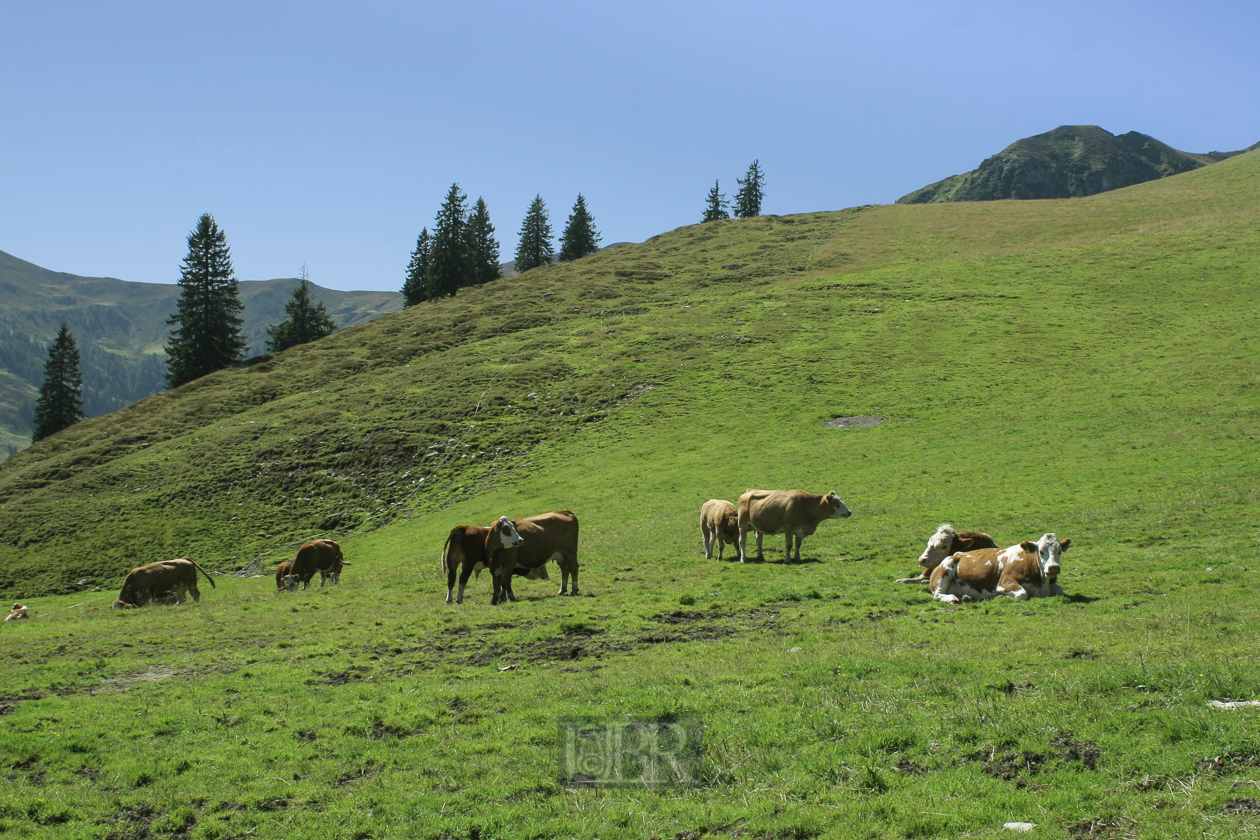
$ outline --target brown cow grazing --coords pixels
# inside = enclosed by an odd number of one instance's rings
[[[489,558],[494,590],[492,605],[516,599],[512,589],[512,577],[519,570],[535,574],[545,571],[544,566],[550,560],[555,560],[562,573],[562,585],[558,595],[569,595],[569,577],[573,577],[571,595],[578,595],[578,564],[577,551],[579,527],[577,517],[570,511],[564,510],[512,521],[503,516],[490,529],[486,544],[486,554]]]
[[[292,573],[293,565],[292,561],[284,561],[277,566],[275,577],[278,591],[295,591],[298,587],[299,582],[297,577]]]
[[[1033,597],[1049,597],[1064,594],[1057,582],[1060,566],[1060,554],[1069,548],[1070,538],[1059,541],[1054,533],[1048,533],[1035,543],[1028,541],[1003,549],[984,549],[950,555],[931,574],[931,589],[935,599],[948,603],[955,603],[983,600],[1005,595],[1024,600]]]
[[[6,622],[25,619],[30,619],[29,611],[27,607],[19,603],[15,603],[10,613],[5,620]]]
[[[793,540],[795,536],[795,561],[800,562],[800,545],[803,538],[812,535],[820,523],[828,519],[847,518],[852,513],[833,490],[824,496],[797,490],[768,491],[749,488],[740,496],[738,508],[739,552],[741,562],[745,562],[748,531],[755,531],[759,562],[762,558],[762,539],[764,534],[786,535],[785,563],[792,562]]]
[[[321,574],[321,588],[329,577],[334,584],[338,584],[342,567],[352,565],[344,560],[339,544],[332,540],[322,539],[304,544],[298,551],[293,563],[291,574],[297,577],[304,590],[317,571]]]
[[[201,571],[214,588],[214,579],[193,560],[182,558],[152,563],[131,570],[125,579],[118,598],[112,607],[119,609],[135,606],[144,606],[153,601],[160,603],[183,603],[185,592],[191,593],[195,601],[199,601],[200,594],[197,585],[197,571]]]
[[[918,561],[922,571],[917,577],[897,579],[897,583],[929,583],[931,572],[947,557],[958,552],[967,552],[987,548],[998,548],[997,543],[988,534],[981,532],[956,532],[949,523],[941,525],[929,540],[927,546]]]
[[[714,542],[716,542],[719,560],[721,562],[725,544],[738,545],[739,536],[738,513],[735,505],[726,500],[710,499],[701,506],[701,523],[706,559],[712,559]]]

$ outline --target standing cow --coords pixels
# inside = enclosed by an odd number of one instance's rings
[[[738,513],[735,505],[726,500],[710,499],[703,504],[701,510],[701,523],[706,559],[712,559],[714,543],[716,543],[719,561],[721,562],[725,544],[738,545],[739,536]]]
[[[834,491],[822,496],[798,490],[781,490],[775,491],[748,489],[739,497],[738,516],[740,562],[745,562],[748,531],[755,531],[759,562],[762,558],[762,538],[765,534],[786,536],[785,563],[792,562],[793,538],[795,538],[795,561],[800,562],[800,545],[803,538],[812,535],[820,523],[829,519],[848,518],[852,513]]]
[[[343,566],[352,565],[345,561],[339,544],[333,540],[321,539],[304,544],[298,551],[293,563],[291,574],[297,577],[303,589],[307,588],[316,571],[321,574],[321,587],[325,585],[326,579],[331,578],[333,584],[339,583],[339,577]]]
[[[1029,541],[1003,549],[987,549],[955,554],[945,559],[931,574],[931,590],[935,599],[951,604],[990,599],[1004,594],[1022,601],[1032,597],[1050,597],[1065,594],[1057,580],[1060,570],[1060,556],[1070,545],[1070,537],[1059,541],[1054,533],[1046,533],[1036,543]]]
[[[476,572],[478,576],[482,570],[490,568],[490,559],[486,552],[486,544],[492,528],[476,526],[457,526],[451,530],[444,545],[441,557],[441,568],[447,576],[448,588],[446,603],[462,604],[465,590],[471,576]],[[545,567],[534,569],[518,568],[513,570],[514,576],[523,576],[533,580],[549,578]],[[454,590],[457,574],[459,585],[458,594]]]
[[[932,571],[947,557],[959,552],[965,552],[987,548],[998,548],[997,543],[985,532],[956,532],[949,523],[941,524],[929,540],[927,546],[918,561],[922,571],[917,577],[897,579],[897,583],[928,583]]]
[[[151,563],[131,570],[126,577],[118,597],[113,606],[117,609],[146,605],[152,602],[183,603],[186,592],[192,594],[194,601],[199,601],[200,594],[197,585],[197,572],[204,574],[214,588],[216,585],[212,577],[192,559],[180,558],[174,560]]]
[[[518,571],[541,571],[548,561],[555,560],[562,573],[562,585],[558,595],[570,595],[568,579],[572,578],[572,595],[578,595],[578,562],[577,551],[579,527],[577,518],[571,511],[563,510],[518,520],[509,520],[503,515],[491,528],[486,544],[486,554],[489,558],[494,588],[493,605],[516,599],[512,590],[512,577]]]

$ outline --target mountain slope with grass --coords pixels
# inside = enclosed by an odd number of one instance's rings
[[[1016,820],[1052,837],[1240,837],[1254,832],[1260,808],[1249,791],[1260,754],[1253,709],[1208,703],[1260,700],[1253,569],[1260,532],[1260,347],[1260,154],[1245,154],[1175,177],[1073,201],[898,205],[704,224],[460,292],[87,421],[0,464],[0,594],[26,602],[36,616],[0,632],[7,682],[0,696],[0,832],[28,836],[318,836],[701,838],[1003,837]],[[464,604],[447,606],[439,553],[451,527],[569,508],[580,518],[580,597],[556,598],[557,581],[516,583],[520,602],[491,608],[489,581],[474,578]],[[940,522],[987,531],[1005,546],[1052,531],[1072,544],[1063,557],[1062,598],[941,606],[920,587],[899,584]],[[557,764],[559,719],[592,716],[703,721],[702,769],[691,787],[594,789]],[[782,564],[782,537],[767,537],[765,563],[704,560],[697,518],[706,498],[734,499],[748,486],[836,490],[855,514],[805,539],[802,564]],[[103,612],[129,566],[184,555],[221,574],[195,605]],[[336,537],[350,562],[339,586],[278,595],[268,573],[312,536]],[[600,777],[612,760],[590,740],[581,773]]]
[[[34,403],[42,382],[48,347],[63,322],[67,323],[81,351],[85,409],[90,417],[106,414],[165,388],[165,346],[169,338],[168,318],[175,312],[180,288],[173,284],[142,283],[53,272],[0,251],[0,406],[0,447],[29,445]],[[244,308],[242,333],[249,339],[251,356],[265,352],[267,327],[285,320],[284,307],[298,281],[292,278],[241,282],[239,289]],[[345,292],[312,286],[314,300],[322,301],[339,326],[351,326],[403,308],[401,294],[378,292]]]
[[[1239,152],[1214,152],[1199,154],[1182,152],[1139,132],[1130,132],[1117,136],[1097,126],[1061,126],[1051,131],[1017,141],[998,154],[985,160],[976,170],[944,179],[900,198],[896,203],[907,204],[959,201],[987,201],[1007,199],[1039,199],[1081,197],[1130,186],[1192,170],[1243,153]]]

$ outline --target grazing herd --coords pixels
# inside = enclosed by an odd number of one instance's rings
[[[503,515],[488,527],[459,526],[451,530],[442,549],[441,566],[447,577],[446,603],[461,604],[471,575],[489,569],[493,587],[492,605],[517,600],[512,585],[513,578],[548,579],[547,563],[554,561],[562,574],[559,595],[578,595],[578,519],[572,511],[563,510],[514,520]],[[914,577],[897,579],[897,583],[928,584],[934,599],[950,604],[983,600],[1003,595],[1023,600],[1064,594],[1057,582],[1061,556],[1071,542],[1052,533],[1002,549],[986,532],[959,531],[943,523],[931,537],[918,561],[920,573]],[[735,503],[711,498],[701,506],[700,516],[705,558],[722,560],[726,545],[737,546],[740,563],[747,561],[747,537],[755,535],[758,561],[763,560],[763,535],[785,535],[784,563],[801,562],[800,544],[826,520],[848,518],[853,514],[834,491],[821,495],[798,490],[765,490],[749,488]],[[113,609],[129,609],[150,604],[183,604],[188,594],[199,602],[198,571],[214,586],[214,579],[193,560],[183,558],[142,565],[128,573]],[[329,580],[336,585],[347,562],[338,543],[324,538],[303,544],[292,561],[280,562],[274,573],[278,592],[306,589],[318,571],[323,587]],[[16,603],[6,622],[29,617],[27,609]]]

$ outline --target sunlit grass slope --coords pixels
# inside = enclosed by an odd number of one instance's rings
[[[1260,432],[1260,155],[1252,153],[1163,181],[1080,200],[879,207],[698,225],[424,305],[76,427],[0,467],[0,592],[116,585],[126,567],[180,554],[228,571],[262,555],[264,572],[308,535],[337,536],[352,563],[338,588],[278,596],[270,579],[223,579],[194,606],[109,614],[72,606],[109,592],[31,598],[39,618],[0,633],[7,678],[0,708],[0,831],[40,836],[361,837],[1002,837],[1004,821],[1032,821],[1044,837],[1234,837],[1260,834],[1258,711],[1209,709],[1207,700],[1260,698],[1254,575],[1260,532],[1256,433]],[[706,725],[704,785],[680,790],[573,790],[555,779],[558,715],[698,715]],[[554,584],[520,582],[521,602],[492,609],[484,575],[461,606],[448,608],[437,556],[449,528],[568,507],[581,518],[581,598],[553,598]],[[941,607],[920,588],[898,585],[939,522],[988,531],[1004,545],[1052,531],[1073,541],[1064,558],[1065,598]],[[704,561],[696,516],[705,498],[735,498],[748,486],[836,490],[855,513],[804,541],[805,564],[781,565],[782,539],[767,537],[768,563]],[[870,430],[827,429],[826,421],[857,414],[885,420]]]

